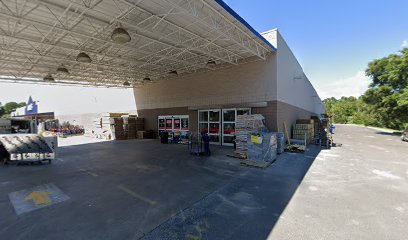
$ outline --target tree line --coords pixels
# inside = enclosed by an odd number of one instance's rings
[[[396,54],[390,54],[389,56],[370,62],[366,70],[366,74],[371,80],[368,90],[359,98],[353,97],[330,98],[323,100],[326,107],[326,113],[331,116],[334,123],[348,123],[361,124],[369,126],[382,127],[400,130],[408,127],[408,47]]]
[[[9,118],[11,113],[12,112],[16,110],[18,108],[26,106],[26,103],[22,102],[19,103],[15,102],[8,102],[3,105],[0,101],[0,118]]]

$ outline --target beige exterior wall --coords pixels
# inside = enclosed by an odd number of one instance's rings
[[[139,116],[146,118],[146,129],[157,129],[157,116],[162,115],[190,115],[190,131],[197,131],[197,111],[192,109],[215,109],[233,107],[252,107],[252,113],[258,113],[264,115],[269,129],[275,131],[279,130],[283,131],[283,122],[286,122],[289,129],[300,118],[309,118],[313,115],[319,114],[323,111],[320,99],[314,88],[304,73],[301,66],[284,40],[276,29],[263,34],[265,38],[278,48],[277,52],[272,54],[264,61],[257,61],[213,71],[198,73],[166,79],[134,89],[135,98]],[[260,103],[267,102],[267,106],[259,107],[251,106],[251,103]]]
[[[323,105],[321,104],[321,100],[313,86],[305,74],[301,66],[291,50],[277,29],[261,34],[278,49],[277,54],[277,100],[281,102],[286,103],[313,113],[319,114],[324,112]]]
[[[166,79],[134,89],[137,110],[163,108],[188,107],[194,107],[220,105],[236,104],[271,101],[276,100],[276,58],[274,53],[264,61],[261,60],[240,65],[217,70],[193,74]]]
[[[278,101],[289,104],[306,111],[318,114],[324,112],[324,108],[317,93],[305,74],[301,66],[283,38],[277,30],[273,30],[262,34],[265,38],[278,48],[277,52],[272,54],[264,61],[261,60],[240,65],[207,72],[197,73],[166,79],[134,89],[137,110],[150,109],[184,107],[193,107],[212,106],[216,105],[223,106],[230,104],[241,104],[248,103]]]
[[[289,131],[291,131],[291,126],[296,123],[296,119],[307,119],[314,115],[313,113],[297,107],[282,102],[274,101],[267,102],[266,107],[252,107],[250,111],[254,114],[262,114],[266,120],[267,128],[272,131],[284,131],[283,122],[286,122]],[[145,130],[158,130],[158,116],[163,115],[189,115],[189,126],[190,130],[194,132],[198,131],[198,110],[190,110],[186,107],[179,107],[175,108],[167,108],[151,109],[139,110],[138,114],[145,119]]]

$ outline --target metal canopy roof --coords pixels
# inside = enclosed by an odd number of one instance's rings
[[[275,50],[273,46],[254,30],[221,0],[0,0],[0,81],[23,82],[46,84],[75,84],[89,86],[122,87],[135,87],[149,82],[142,79],[147,77],[154,81],[167,77],[172,70],[181,74],[212,70],[225,66],[240,64],[249,58],[265,59],[266,55]],[[125,29],[131,37],[131,41],[123,44],[116,43],[111,40],[112,32],[119,27]],[[82,52],[86,53],[93,60],[89,64],[76,61],[77,55]],[[56,72],[61,65],[67,69],[69,73]],[[43,80],[49,74],[53,75],[51,79]],[[216,66],[206,63],[216,61]],[[129,82],[130,86],[123,86],[124,82]]]

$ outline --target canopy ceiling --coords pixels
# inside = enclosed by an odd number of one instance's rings
[[[122,87],[134,87],[168,77],[170,72],[175,71],[180,75],[202,71],[214,71],[221,66],[238,65],[250,58],[264,59],[274,48],[224,3],[220,0],[11,0],[0,0],[0,81],[59,84],[66,85],[74,84],[89,86]],[[116,28],[124,28],[132,38],[129,42],[122,44],[114,42],[111,37]],[[86,53],[91,59],[90,63],[78,62],[77,57],[80,52]],[[56,70],[60,67],[66,68],[69,73]],[[51,73],[52,78],[45,82],[44,77]],[[124,82],[128,82],[129,86],[123,86]]]

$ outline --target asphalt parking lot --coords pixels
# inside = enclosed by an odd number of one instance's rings
[[[373,239],[403,239],[408,233],[406,229],[408,205],[408,143],[401,142],[397,136],[371,129],[353,126],[337,126],[336,141],[342,143],[342,147],[324,150],[311,146],[306,154],[284,153],[269,169],[263,170],[239,166],[237,160],[225,156],[231,152],[230,148],[214,147],[212,156],[205,158],[194,157],[188,154],[187,147],[182,145],[162,145],[152,140],[137,141],[105,142],[61,147],[58,159],[52,165],[32,166],[0,166],[0,239],[267,239]],[[42,208],[35,208],[26,201],[41,203]],[[51,196],[40,195],[43,188],[49,191]]]
[[[270,239],[406,239],[408,235],[408,144],[400,140],[398,135],[373,129],[347,125],[338,125],[335,140],[344,146],[327,151],[323,151],[319,154],[293,197],[270,234]]]

